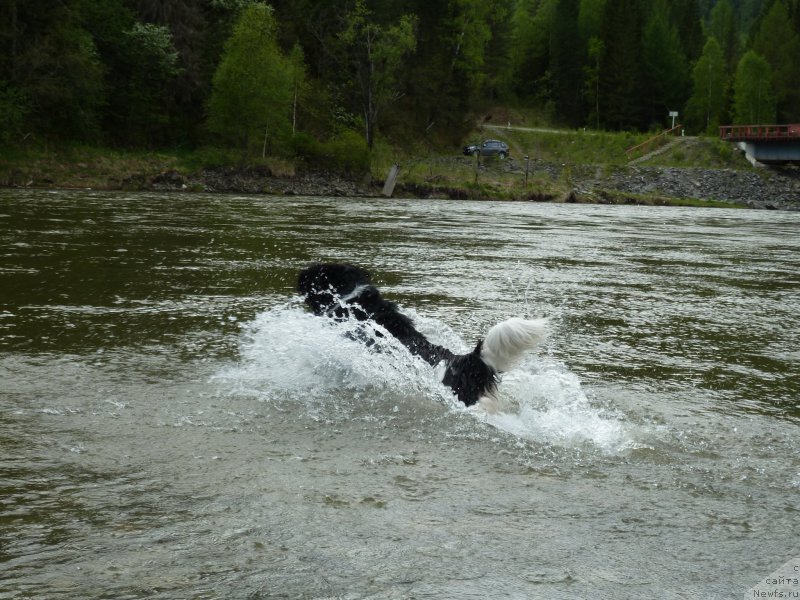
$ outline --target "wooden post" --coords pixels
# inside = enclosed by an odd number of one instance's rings
[[[384,196],[388,198],[392,196],[396,182],[399,172],[399,165],[394,164],[390,169],[385,182],[382,193]]]
[[[525,154],[524,158],[525,162],[525,187],[527,188],[528,184],[529,166],[529,156]]]

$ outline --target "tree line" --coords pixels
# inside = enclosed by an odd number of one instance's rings
[[[553,124],[615,130],[645,130],[664,127],[669,111],[678,111],[689,132],[713,132],[720,123],[800,122],[800,0],[270,0],[5,0],[0,6],[0,142],[13,145],[30,138],[145,148],[191,148],[206,144],[229,145],[254,153],[291,152],[308,155],[330,153],[325,144],[341,144],[344,152],[373,145],[380,135],[401,144],[423,140],[436,144],[458,144],[481,108],[499,104],[535,107]]]

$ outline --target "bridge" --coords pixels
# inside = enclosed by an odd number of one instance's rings
[[[788,124],[786,125],[741,125],[721,126],[719,130],[721,139],[735,143],[745,152],[749,160],[772,164],[780,164],[792,162],[800,162],[800,124]]]

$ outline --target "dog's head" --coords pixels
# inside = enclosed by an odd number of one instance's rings
[[[297,289],[298,293],[304,296],[304,301],[316,315],[325,315],[335,313],[342,305],[341,299],[353,293],[358,287],[370,285],[370,274],[364,269],[350,265],[330,264],[313,264],[299,272]]]

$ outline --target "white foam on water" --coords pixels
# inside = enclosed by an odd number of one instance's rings
[[[520,438],[567,447],[580,447],[588,444],[607,452],[618,452],[632,447],[633,441],[628,424],[620,418],[593,404],[586,394],[578,377],[563,365],[553,360],[529,360],[519,368],[504,374],[498,390],[498,412],[489,414],[479,408],[475,411],[485,422]]]
[[[320,403],[333,402],[332,410],[348,408],[349,404],[379,399],[383,396],[397,397],[398,393],[416,396],[435,396],[446,389],[433,378],[433,370],[419,358],[414,357],[394,338],[377,325],[353,320],[336,321],[311,315],[294,303],[260,313],[252,322],[244,324],[239,364],[218,374],[217,379],[228,382],[237,391],[251,393],[266,401],[294,399],[319,407]]]
[[[498,394],[499,413],[489,414],[479,409],[464,407],[441,381],[442,369],[433,369],[419,358],[411,355],[406,348],[376,324],[351,320],[340,322],[312,315],[304,311],[298,301],[268,310],[244,325],[239,363],[218,374],[216,379],[225,383],[234,392],[252,394],[266,402],[294,401],[302,403],[311,416],[347,415],[366,403],[376,405],[386,400],[414,403],[437,402],[454,411],[474,414],[477,419],[521,439],[570,447],[592,444],[604,451],[615,452],[630,446],[631,440],[625,423],[592,404],[582,388],[579,378],[560,363],[532,355],[517,368],[503,375]],[[408,310],[418,328],[433,341],[465,353],[470,346],[445,324]]]

